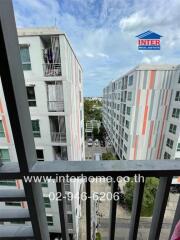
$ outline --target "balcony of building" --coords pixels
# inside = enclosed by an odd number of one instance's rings
[[[61,66],[60,49],[59,36],[57,35],[52,36],[48,35],[44,35],[46,36],[41,36],[41,39],[43,47],[42,53],[43,57],[43,68],[44,76],[47,77],[57,76],[61,76]]]
[[[50,125],[50,129],[51,139],[52,143],[66,143],[66,134],[65,117],[63,116],[49,116]]]
[[[51,112],[64,112],[64,102],[63,87],[62,82],[48,82],[46,83],[47,93],[47,103],[48,111]]]
[[[53,146],[53,150],[54,160],[68,160],[68,158],[67,147],[65,146]]]

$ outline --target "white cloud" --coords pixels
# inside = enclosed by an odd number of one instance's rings
[[[109,56],[107,54],[100,52],[98,53],[97,54],[97,55],[103,58],[107,58],[108,60]]]
[[[161,61],[162,60],[162,56],[158,55],[150,57],[144,57],[141,62],[144,63],[150,64],[153,63],[157,63]]]
[[[94,55],[93,54],[88,52],[89,53],[85,53],[85,57],[86,56],[90,58],[94,58]]]

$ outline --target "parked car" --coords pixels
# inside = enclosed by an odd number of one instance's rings
[[[88,140],[88,144],[86,144],[90,147],[93,146],[93,141],[90,137]]]
[[[97,138],[94,142],[95,146],[99,146],[99,140]]]
[[[102,139],[102,141],[100,141],[100,145],[101,147],[105,147],[105,143]]]

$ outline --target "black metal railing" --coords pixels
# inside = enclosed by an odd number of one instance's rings
[[[0,5],[0,74],[6,103],[11,127],[17,156],[18,162],[4,163],[0,168],[0,180],[9,179],[22,179],[24,190],[18,190],[6,189],[0,192],[0,201],[27,201],[28,209],[21,211],[12,209],[7,212],[0,212],[0,222],[5,221],[10,222],[16,220],[30,220],[32,225],[21,225],[7,224],[0,226],[0,239],[26,239],[49,240],[49,235],[45,211],[42,191],[40,183],[29,182],[25,184],[24,176],[47,176],[53,178],[66,175],[73,176],[78,176],[82,174],[85,176],[112,176],[114,180],[112,183],[112,194],[116,192],[118,188],[118,184],[116,180],[116,176],[133,176],[136,174],[140,174],[145,177],[155,176],[161,178],[156,195],[153,215],[148,240],[158,240],[161,229],[168,198],[172,177],[180,175],[180,160],[138,161],[58,161],[37,162],[35,147],[29,110],[24,79],[19,52],[17,34],[12,4],[12,0],[1,0]],[[129,231],[129,240],[135,240],[137,237],[144,186],[143,181],[136,184],[132,209],[131,223]],[[61,192],[61,198],[58,202],[58,206],[61,225],[62,240],[69,240],[67,217],[65,193],[63,182],[56,182],[57,192]],[[91,240],[91,186],[90,181],[86,181],[86,188],[87,197],[86,204],[86,226],[87,228],[86,239]],[[116,215],[117,201],[112,198],[110,209],[110,219],[109,240],[114,240],[115,233]],[[172,226],[171,235],[180,215],[180,201],[179,199]]]

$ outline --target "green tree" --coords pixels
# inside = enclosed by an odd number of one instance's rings
[[[116,157],[110,152],[105,152],[107,153],[102,153],[102,160],[116,160]]]
[[[159,182],[160,181],[156,178],[154,177],[150,177],[146,179],[144,191],[143,198],[141,213],[141,216],[145,216],[147,217],[152,215],[152,214],[154,203],[156,192]],[[132,177],[131,179],[129,182],[128,181],[124,187],[124,188],[125,203],[130,211],[132,209],[133,197],[133,193],[135,185],[134,179]]]
[[[93,135],[94,139],[98,139],[99,135],[99,132],[97,127],[94,127],[93,130]]]
[[[100,141],[104,141],[105,140],[106,132],[105,128],[104,127],[102,123],[99,129],[99,139]]]

